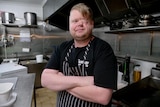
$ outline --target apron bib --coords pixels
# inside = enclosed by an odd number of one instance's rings
[[[74,48],[74,43],[73,43],[67,53],[64,61],[63,62],[63,73],[66,75],[83,76],[87,76],[88,75],[86,70],[85,69],[86,66],[87,68],[89,63],[90,62],[86,61],[87,55],[89,51],[91,40],[88,45],[87,44],[86,49],[83,56],[83,60],[77,59],[78,61],[78,65],[74,67],[70,67],[68,61],[68,60],[73,48]]]

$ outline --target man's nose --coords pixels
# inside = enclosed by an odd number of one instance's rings
[[[83,21],[81,20],[79,20],[78,23],[78,25],[83,25]]]

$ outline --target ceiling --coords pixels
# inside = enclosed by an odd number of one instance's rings
[[[0,0],[0,1],[11,2],[18,2],[23,3],[21,2],[25,3],[34,4],[42,5],[48,0]]]

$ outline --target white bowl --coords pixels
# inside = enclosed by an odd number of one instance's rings
[[[13,83],[0,83],[0,104],[3,104],[8,102],[13,86]]]

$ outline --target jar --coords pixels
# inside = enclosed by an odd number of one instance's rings
[[[137,81],[141,80],[141,72],[140,65],[135,65],[133,73],[133,82],[137,82]]]

